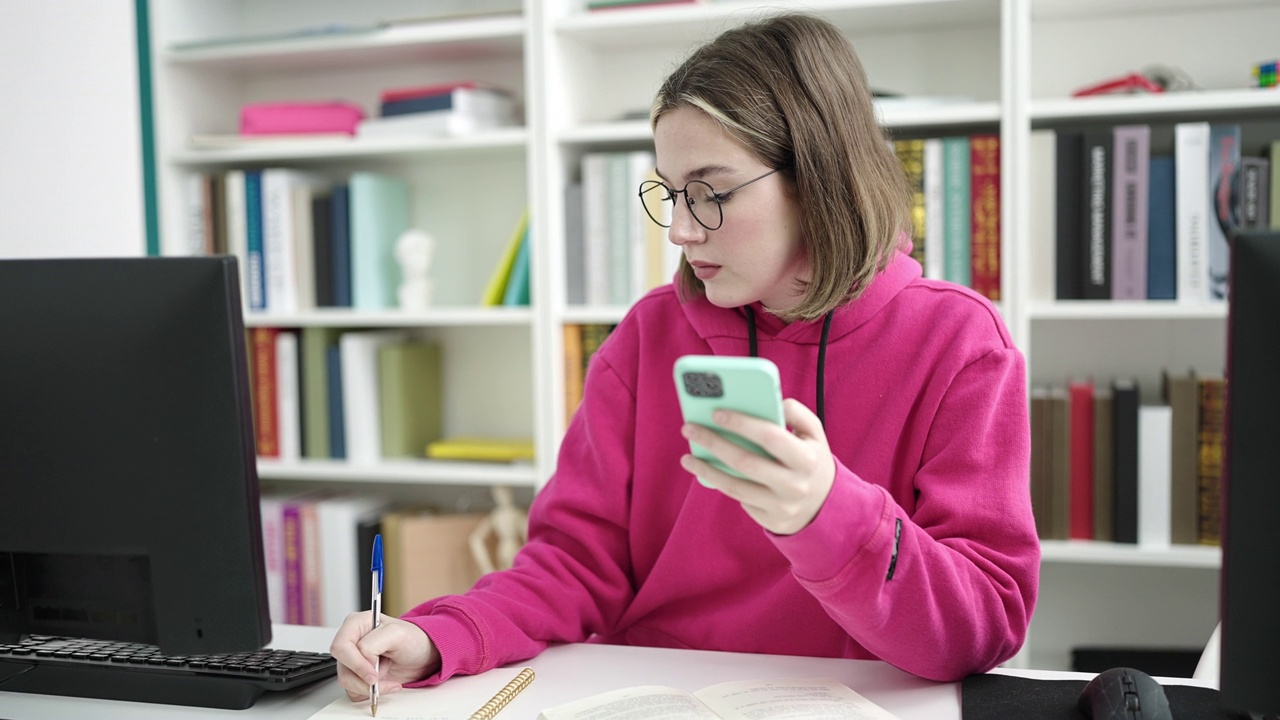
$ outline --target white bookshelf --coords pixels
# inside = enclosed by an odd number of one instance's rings
[[[359,468],[336,462],[261,463],[261,475],[274,481],[421,486],[506,484],[535,490],[551,474],[563,429],[562,325],[618,322],[626,308],[566,306],[563,188],[577,176],[583,153],[653,147],[647,121],[618,119],[647,108],[658,83],[692,46],[769,7],[795,4],[740,0],[587,14],[580,0],[410,0],[242,2],[238,0],[157,0],[151,3],[161,225],[165,238],[181,236],[184,221],[182,187],[187,175],[209,169],[285,165],[334,172],[373,168],[403,176],[415,186],[415,222],[438,237],[437,268],[447,268],[445,295],[434,309],[413,313],[321,310],[288,315],[249,315],[249,325],[403,328],[449,342],[457,394],[446,411],[446,425],[459,434],[483,430],[534,436],[538,461],[523,467],[390,462]],[[1053,241],[1031,217],[1031,131],[1065,126],[1241,118],[1264,123],[1280,109],[1280,93],[1246,89],[1250,63],[1273,56],[1280,6],[1259,0],[808,0],[802,6],[826,16],[850,35],[874,87],[914,96],[965,97],[966,101],[923,105],[883,104],[879,117],[896,137],[998,132],[1002,141],[1002,315],[1027,358],[1030,382],[1060,380],[1068,373],[1108,375],[1180,366],[1220,372],[1225,338],[1225,307],[1175,303],[1094,303],[1053,301]],[[1027,649],[1016,662],[1062,666],[1069,643],[1194,644],[1207,638],[1216,620],[1217,551],[1207,548],[1153,548],[1050,542],[1044,544],[1044,589]],[[186,141],[193,134],[232,133],[241,104],[269,99],[339,97],[373,107],[382,88],[473,78],[513,89],[522,101],[524,126],[475,137],[391,142],[346,141],[194,150]],[[530,309],[478,308],[479,294],[524,205],[531,207],[533,299]],[[1073,89],[1158,63],[1178,66],[1203,88],[1193,93],[1070,99]],[[174,45],[237,35],[269,35],[342,22],[364,30],[236,45]],[[1090,605],[1098,592],[1114,594],[1118,611],[1075,633],[1072,607]],[[379,21],[448,11],[480,13],[439,23],[375,26]],[[1178,603],[1164,602],[1151,587],[1186,587]]]

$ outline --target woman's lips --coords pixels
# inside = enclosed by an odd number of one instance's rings
[[[714,277],[719,273],[722,266],[705,263],[691,263],[696,277],[701,280],[705,281]]]

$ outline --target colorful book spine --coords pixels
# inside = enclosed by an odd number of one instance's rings
[[[1210,187],[1208,229],[1207,237],[1208,251],[1208,291],[1210,301],[1225,301],[1227,297],[1230,254],[1228,236],[1236,222],[1233,214],[1235,189],[1241,160],[1241,128],[1237,123],[1215,123],[1210,126],[1208,167]]]
[[[1112,243],[1112,298],[1118,300],[1144,300],[1147,296],[1147,275],[1150,127],[1146,125],[1117,126],[1113,130],[1114,166],[1113,170],[1111,239]]]
[[[263,240],[262,187],[262,170],[245,170],[244,175],[246,239],[246,252],[248,260],[248,296],[250,309],[261,311],[267,309],[266,273]]]
[[[1001,297],[1001,257],[1000,152],[999,136],[994,134],[973,135],[970,140],[971,184],[971,264],[972,288],[992,301],[999,301]]]
[[[924,173],[924,140],[920,139],[893,140],[894,150],[903,166],[911,191],[912,248],[911,254],[923,267],[925,263],[925,245],[926,219]]]
[[[1070,383],[1068,388],[1070,405],[1070,490],[1069,539],[1093,540],[1093,496],[1094,488],[1093,465],[1094,445],[1093,412],[1094,390],[1092,382],[1079,381]]]
[[[1205,545],[1219,545],[1221,541],[1221,526],[1220,503],[1224,448],[1225,404],[1225,380],[1220,377],[1207,377],[1200,380],[1200,418],[1198,456],[1198,543]]]
[[[276,386],[277,363],[276,358],[276,337],[279,332],[277,328],[257,327],[252,329],[253,364],[252,368],[254,413],[257,453],[261,457],[275,458],[280,456],[278,438],[278,398]]]
[[[1174,158],[1168,155],[1151,156],[1149,163],[1149,175],[1147,247],[1147,300],[1172,300],[1177,298],[1178,274],[1176,264],[1177,251],[1175,167]]]
[[[971,253],[970,236],[971,230],[970,157],[969,140],[967,136],[943,138],[943,224],[943,275],[944,279],[967,287],[971,285]]]
[[[1111,265],[1112,207],[1110,195],[1113,175],[1113,138],[1110,130],[1087,132],[1084,139],[1083,202],[1083,215],[1082,224],[1084,239],[1082,265],[1084,271],[1082,293],[1083,299],[1098,300],[1107,300],[1112,298]]]
[[[302,525],[300,504],[301,500],[290,500],[285,503],[282,514],[282,522],[284,542],[285,620],[287,624],[299,625],[304,624],[303,591]]]

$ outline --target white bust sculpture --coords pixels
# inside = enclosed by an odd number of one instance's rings
[[[411,229],[404,232],[397,241],[395,248],[395,256],[401,271],[401,283],[398,289],[399,306],[404,309],[424,309],[430,305],[432,288],[429,276],[435,241],[429,234],[417,229]]]

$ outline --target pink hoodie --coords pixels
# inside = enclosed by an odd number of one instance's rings
[[[837,461],[835,482],[822,509],[808,526],[792,536],[773,536],[750,519],[736,502],[699,484],[677,461],[687,451],[672,376],[673,362],[683,354],[748,355],[748,319],[742,309],[720,309],[701,297],[682,305],[671,285],[656,289],[637,302],[590,363],[584,399],[562,443],[556,472],[530,508],[529,541],[510,570],[484,576],[469,593],[427,601],[403,616],[430,635],[442,655],[442,671],[415,684],[426,685],[534,656],[550,643],[583,641],[762,653],[880,659],[925,678],[947,681],[990,669],[1013,655],[1023,643],[1037,595],[1040,556],[1029,496],[1029,430],[1023,360],[990,302],[966,288],[922,278],[919,263],[900,253],[858,300],[835,311],[826,352],[825,431]],[[756,308],[760,355],[779,365],[783,393],[814,409],[821,321],[786,324]]]

